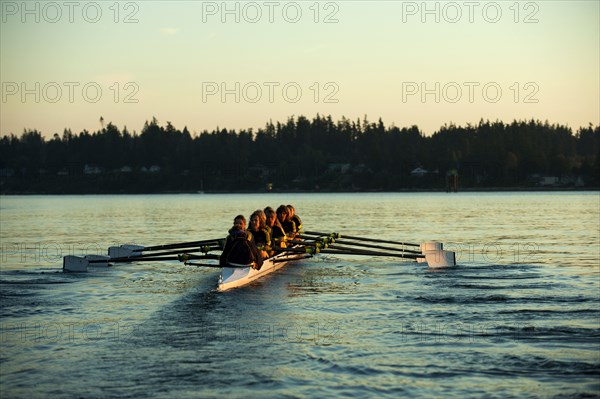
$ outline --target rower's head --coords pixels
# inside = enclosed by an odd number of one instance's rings
[[[253,231],[257,231],[260,229],[261,225],[261,223],[259,215],[256,212],[252,214],[249,221],[249,229]]]
[[[250,218],[250,226],[252,226],[252,218],[257,216],[258,220],[258,228],[256,229],[261,229],[266,227],[266,217],[265,212],[259,209],[253,212]]]
[[[288,213],[289,215],[288,208],[284,205],[280,205],[277,209],[277,217],[278,219],[281,223],[285,222],[288,218]]]
[[[276,212],[270,207],[266,207],[264,211],[266,218],[266,222],[267,226],[272,227],[274,224],[277,217]]]
[[[242,231],[246,230],[246,220],[244,216],[243,215],[239,215],[235,217],[233,223],[233,227],[238,230],[242,230]]]
[[[295,214],[295,208],[293,207],[294,206],[289,204],[286,206],[288,210],[289,218],[292,218]]]

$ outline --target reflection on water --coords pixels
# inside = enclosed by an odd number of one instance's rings
[[[498,391],[507,396],[592,396],[600,393],[596,377],[600,373],[599,239],[599,193],[374,194],[83,196],[1,197],[0,343],[2,350],[2,397],[171,397],[380,397],[417,396],[482,397]],[[295,205],[308,229],[420,243],[434,238],[458,253],[459,267],[430,271],[423,265],[390,258],[354,258],[346,256],[319,256],[291,265],[244,288],[224,293],[214,291],[219,271],[185,267],[178,263],[152,262],[93,269],[84,274],[64,274],[60,271],[62,255],[104,251],[115,243],[159,244],[225,236],[234,215],[290,202]]]

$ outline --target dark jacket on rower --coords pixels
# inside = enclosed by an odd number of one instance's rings
[[[285,232],[281,225],[277,220],[274,225],[270,227],[271,231],[271,238],[273,243],[275,244],[279,244],[285,236]]]
[[[300,231],[302,228],[302,222],[300,218],[297,214],[294,214],[294,215],[291,220],[295,223],[296,229],[296,231]]]
[[[266,248],[271,247],[271,236],[270,231],[267,227],[263,229],[259,229],[258,231],[249,231],[253,234],[254,242],[258,248]]]
[[[296,233],[297,229],[296,230],[296,225],[293,221],[289,220],[284,221],[286,222],[281,223],[281,226],[286,234],[291,233]]]
[[[260,269],[263,263],[263,259],[254,242],[251,234],[245,231],[231,229],[227,238],[223,252],[220,258],[220,266],[224,267],[228,264],[249,265],[254,264],[256,269]]]

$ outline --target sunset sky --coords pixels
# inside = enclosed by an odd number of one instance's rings
[[[38,2],[2,1],[1,48],[1,68],[2,94],[0,135],[21,134],[24,128],[39,129],[47,138],[70,127],[74,133],[101,129],[100,118],[139,133],[145,120],[156,117],[161,124],[171,121],[178,129],[187,126],[191,133],[217,128],[262,128],[267,120],[284,121],[291,116],[332,115],[334,121],[341,118],[378,120],[398,126],[417,125],[428,135],[445,123],[477,123],[481,118],[490,120],[537,119],[577,127],[600,124],[600,42],[599,1],[470,2],[350,1],[247,2],[157,1]]]

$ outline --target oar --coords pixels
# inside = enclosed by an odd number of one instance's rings
[[[126,263],[130,262],[153,261],[165,261],[176,260],[183,261],[181,260],[185,255],[186,259],[217,259],[220,257],[217,255],[213,255],[209,254],[203,255],[185,254],[181,254],[176,256],[135,256],[131,257],[111,258],[107,261],[111,263]],[[89,264],[99,263],[103,263],[107,262],[106,260],[99,259],[97,260],[88,260]]]
[[[220,255],[212,254],[197,255],[192,253],[182,253],[184,254],[179,254],[177,257],[178,260],[185,263],[186,261],[191,260],[208,259],[212,259],[216,260],[220,259]]]
[[[142,252],[150,252],[163,250],[197,248],[201,246],[211,245],[223,248],[225,244],[223,239],[215,239],[213,240],[208,240],[184,242],[176,243],[172,244],[156,245],[145,247],[141,245],[132,245],[126,244],[118,246],[115,246],[108,248],[108,255],[113,258],[118,258],[135,255],[141,255]]]
[[[381,255],[378,252],[341,245],[328,243],[325,239],[324,242],[315,241],[317,242],[308,243],[301,241],[290,241],[291,243],[303,245],[303,249],[297,246],[289,248],[281,248],[278,250],[296,253],[325,253],[324,250],[329,248],[330,249],[338,250],[349,254],[368,255]],[[411,258],[423,257],[420,252],[412,251],[401,251],[400,249],[392,248],[392,250],[397,251],[401,254],[411,255]],[[396,257],[397,254],[390,254]]]
[[[311,254],[307,254],[303,256],[293,257],[291,257],[279,259],[275,259],[271,262],[275,263],[291,261],[299,260],[308,258],[312,258],[314,256]]]
[[[88,255],[83,257],[71,255],[63,256],[63,272],[86,272],[90,263],[99,266],[109,266],[109,262],[114,263],[123,263],[143,261],[166,261],[179,260],[179,257],[175,256],[167,256],[147,257],[141,258],[137,256],[132,257],[114,258],[110,259],[108,256]],[[212,257],[217,255],[206,255],[208,259],[215,259]]]
[[[334,249],[323,249],[319,252],[325,254],[349,255],[372,256],[379,256],[392,257],[412,259],[423,258],[426,256],[422,255],[412,254],[390,253],[386,253],[370,251],[353,251]]]
[[[145,259],[149,257],[155,257],[160,256],[177,254],[181,254],[183,249],[188,249],[189,251],[184,252],[198,252],[207,253],[214,250],[220,250],[221,248],[217,246],[211,246],[205,245],[205,246],[190,248],[184,248],[176,250],[160,252],[154,252],[147,254],[142,253],[138,255],[136,254],[127,257],[123,256],[109,259],[112,261],[115,259],[134,257],[141,260]]]
[[[426,261],[429,267],[435,268],[452,266],[456,266],[456,262],[455,253],[451,251],[447,251],[440,249],[424,250],[423,254],[411,252],[413,253],[387,253],[347,247],[335,246],[330,245],[328,250],[326,244],[322,250],[316,242],[315,247],[315,253],[347,255],[381,256],[403,258],[417,260],[422,260]],[[431,243],[435,245],[439,243]]]
[[[332,237],[338,239],[343,238],[352,240],[372,242],[402,245],[420,247],[420,244],[393,241],[376,239],[364,237],[350,236],[346,235],[342,235],[338,233],[327,233],[308,231],[302,233],[306,235]]]
[[[218,268],[222,268],[222,266],[218,264],[209,264],[190,262],[184,262],[184,265],[189,266],[201,267]],[[247,268],[250,266],[233,266],[228,264],[226,267],[231,268]]]
[[[410,253],[420,254],[422,252],[408,249],[383,246],[350,241],[343,239],[339,239],[337,240],[331,237],[326,237],[319,241],[314,242],[322,242],[327,245],[331,246],[331,244],[336,243],[346,245],[356,246],[370,248],[380,249],[394,251],[398,251]],[[308,236],[298,235],[299,238],[303,238],[314,240],[314,238],[309,238]],[[300,243],[302,242],[295,241],[294,242]]]
[[[330,244],[323,248],[327,248],[341,250],[341,251],[358,252],[375,253],[374,251],[370,251],[365,249],[360,249],[349,246],[340,245],[336,244]],[[405,254],[421,255],[421,253],[420,252],[412,251],[408,251],[394,250],[396,251]]]
[[[404,258],[417,260],[424,259],[430,268],[439,268],[443,267],[456,266],[456,261],[455,252],[442,250],[429,250],[420,255],[414,254],[385,253],[365,250],[357,251],[349,251],[328,249],[324,249],[319,252],[326,254],[351,255],[379,256]]]
[[[221,245],[221,242],[224,241],[221,237],[216,239],[205,240],[197,241],[187,242],[168,244],[152,246],[144,247],[138,251],[151,251],[167,249],[187,248],[196,247],[204,245],[216,244]]]
[[[374,245],[344,241],[337,241],[329,237],[330,238],[325,238],[320,241],[311,242],[307,243],[306,241],[291,241],[291,243],[299,244],[307,246],[315,246],[322,249],[328,248],[352,251],[359,251],[363,249],[355,248],[353,246],[365,247],[370,248],[382,249],[390,251],[412,254],[416,254],[420,255],[421,251],[410,250],[402,248],[397,248]],[[344,246],[349,245],[351,246]]]
[[[203,267],[217,268],[221,268],[223,267],[218,264],[208,264],[192,262],[184,262],[184,265],[188,266]]]
[[[307,246],[300,247],[298,246],[286,248],[273,248],[276,253],[286,252],[287,253],[312,254],[320,253],[319,252],[320,248],[319,248],[315,246],[311,246],[305,245]]]
[[[386,246],[367,244],[361,242],[357,242],[349,241],[343,239],[341,240],[335,241],[339,244],[355,246],[369,248],[379,249],[391,251],[397,251],[411,253],[420,254],[421,252],[422,251],[411,250],[403,248],[395,248]]]
[[[210,240],[207,240],[188,242],[169,244],[152,246],[126,245],[108,247],[108,255],[113,258],[133,256],[138,256],[142,254],[142,252],[147,252],[163,250],[181,249],[179,250],[196,248],[200,246],[209,245],[213,245],[222,248],[224,247],[224,240],[220,239],[214,239]]]

